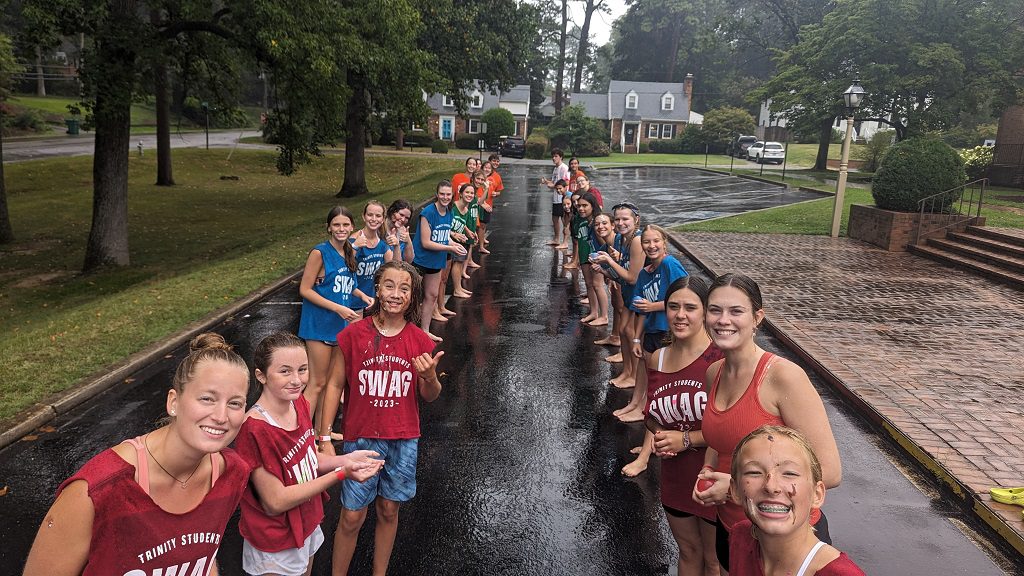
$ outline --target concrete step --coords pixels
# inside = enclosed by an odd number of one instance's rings
[[[958,268],[972,271],[993,280],[998,281],[1019,289],[1024,290],[1024,274],[1018,273],[981,261],[971,259],[963,255],[930,245],[909,245],[907,251]]]
[[[968,226],[965,232],[979,236],[1005,243],[1024,247],[1024,233],[1018,233],[1017,231],[1003,230],[999,230],[988,227],[978,226]]]
[[[948,232],[947,238],[961,243],[973,245],[992,252],[1004,254],[1016,258],[1024,258],[1024,245],[1002,241],[971,233],[961,232]]]
[[[961,242],[951,239],[933,239],[928,240],[927,244],[950,252],[954,252],[968,258],[981,261],[987,264],[1003,268],[1015,273],[1024,274],[1024,258],[1015,257],[1002,252],[978,247],[971,244]]]

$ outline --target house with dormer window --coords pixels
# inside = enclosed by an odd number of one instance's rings
[[[468,104],[464,115],[459,115],[455,107],[453,98],[446,94],[423,95],[432,112],[429,118],[427,130],[440,140],[453,141],[458,133],[482,134],[484,130],[482,116],[488,110],[499,107],[509,110],[516,122],[513,133],[507,136],[525,136],[527,129],[527,119],[530,103],[530,85],[516,85],[506,92],[484,90],[478,86],[466,95]]]
[[[640,143],[648,143],[652,140],[671,139],[680,136],[694,115],[691,110],[693,76],[689,73],[682,83],[643,82],[611,80],[607,94],[593,94],[577,93],[571,94],[569,100],[572,105],[583,105],[590,117],[603,120],[609,132],[609,146],[627,153],[639,153]]]

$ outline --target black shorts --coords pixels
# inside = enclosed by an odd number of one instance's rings
[[[642,349],[649,354],[653,354],[658,349],[666,346],[666,341],[667,331],[658,331],[656,332],[645,332],[642,341]]]
[[[552,217],[560,218],[565,215],[565,211],[562,203],[560,202],[556,204],[552,204]]]
[[[677,518],[681,518],[696,517],[700,520],[704,521],[710,525],[716,525],[716,522],[702,517],[698,517],[694,514],[687,512],[675,509],[663,504],[663,508],[666,514],[673,517]]]
[[[491,213],[481,208],[479,211],[479,219],[480,223],[489,223],[491,219]]]
[[[433,274],[436,274],[442,271],[444,269],[427,268],[418,264],[413,263],[413,266],[422,277]]]
[[[720,519],[715,522],[716,528],[716,555],[722,569],[728,571],[729,567],[729,533],[722,523]],[[829,533],[827,519],[823,511],[818,522],[813,526],[815,530],[815,536],[821,541],[831,546],[832,542]]]

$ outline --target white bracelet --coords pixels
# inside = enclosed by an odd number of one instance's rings
[[[326,435],[323,435],[318,437],[320,442],[331,442],[332,438],[330,434]]]
[[[639,339],[632,339],[633,343],[641,343],[641,340]]]

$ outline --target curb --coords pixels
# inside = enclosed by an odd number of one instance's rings
[[[952,473],[870,404],[845,385],[842,379],[816,359],[790,334],[766,316],[765,323],[769,330],[788,349],[797,355],[859,414],[873,424],[882,428],[886,436],[896,443],[902,452],[913,459],[939,481],[951,490],[974,516],[992,529],[1011,547],[1019,554],[1024,555],[1024,538],[993,510],[972,490],[957,479]],[[704,258],[686,247],[674,232],[669,232],[670,244],[685,254],[710,275],[714,276],[715,272],[704,262]]]
[[[10,420],[18,423],[0,433],[0,450],[15,443],[34,430],[67,413],[75,407],[122,382],[126,376],[161,358],[196,335],[223,321],[298,278],[303,273],[301,269],[263,286],[230,304],[186,325],[179,330],[135,353],[118,363],[85,377],[69,389],[56,395],[55,399],[47,401],[41,406],[32,407],[15,416]]]

